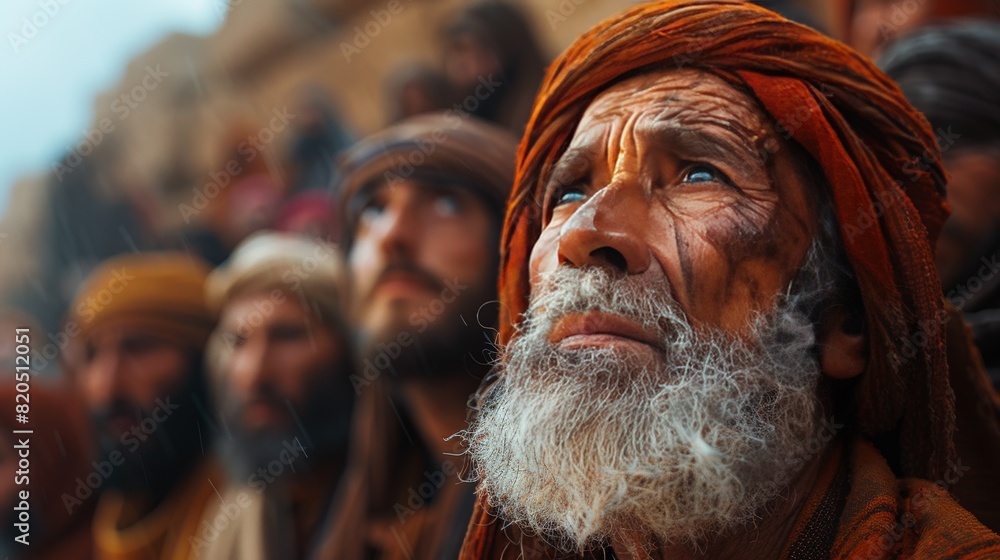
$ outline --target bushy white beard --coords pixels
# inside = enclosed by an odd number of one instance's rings
[[[464,437],[476,466],[480,487],[503,520],[540,534],[561,550],[583,552],[622,531],[638,530],[667,542],[698,542],[752,521],[769,502],[780,494],[801,467],[818,425],[819,404],[816,393],[820,372],[814,352],[813,322],[802,311],[822,299],[830,289],[822,285],[818,253],[813,249],[796,281],[804,285],[768,315],[756,318],[750,335],[742,339],[719,332],[694,331],[665,286],[638,286],[633,279],[613,279],[604,269],[560,267],[536,290],[520,334],[504,351],[498,365],[499,380],[485,397],[482,410]],[[666,355],[653,366],[626,350],[611,348],[560,349],[547,340],[554,323],[567,314],[594,310],[622,315],[662,334]]]

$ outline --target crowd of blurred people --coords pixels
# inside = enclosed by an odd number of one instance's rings
[[[32,386],[31,546],[22,550],[11,545],[13,524],[5,522],[0,552],[14,558],[178,559],[191,558],[456,559],[473,511],[475,485],[461,482],[466,465],[456,433],[465,428],[471,397],[489,373],[496,355],[498,251],[518,146],[549,60],[526,17],[512,4],[482,0],[461,11],[447,30],[440,67],[409,67],[386,85],[394,105],[385,109],[392,126],[358,140],[319,90],[303,95],[283,168],[293,171],[279,182],[263,159],[242,167],[206,209],[210,218],[171,241],[149,237],[141,203],[102,204],[87,168],[77,170],[53,195],[46,237],[87,244],[40,255],[42,278],[8,296],[0,320],[6,332],[30,326],[37,356]],[[994,384],[1000,387],[1000,26],[984,18],[990,7],[927,1],[916,15],[886,34],[881,2],[836,2],[842,18],[821,27],[850,30],[844,37],[875,60],[935,129],[948,171],[951,212],[938,245],[937,262],[943,293],[968,321]],[[17,498],[8,473],[17,468],[12,441],[0,445],[0,505],[7,516]],[[14,403],[14,384],[4,380],[0,401]],[[82,285],[67,280],[69,269],[88,271]],[[2,343],[5,368],[13,363],[13,347]],[[763,4],[795,18],[795,7]],[[90,227],[96,214],[109,226],[99,232]],[[223,150],[240,151],[239,132]],[[17,428],[14,416],[4,412],[4,427]]]

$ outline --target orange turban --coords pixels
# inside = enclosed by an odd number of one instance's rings
[[[544,81],[518,153],[514,190],[509,201],[501,248],[501,344],[513,337],[516,322],[527,308],[529,293],[528,256],[541,231],[540,193],[550,167],[565,150],[582,115],[593,99],[615,82],[642,71],[691,68],[713,74],[754,96],[782,133],[802,146],[823,171],[848,259],[854,271],[863,302],[869,343],[867,368],[854,389],[853,407],[860,430],[870,436],[887,436],[903,475],[937,479],[953,458],[954,397],[949,383],[943,323],[948,321],[934,263],[933,246],[948,212],[944,197],[945,177],[934,134],[924,118],[911,107],[895,84],[862,55],[816,31],[748,3],[690,0],[643,4],[586,32],[552,64]]]
[[[70,307],[66,330],[79,329],[80,335],[85,338],[97,327],[116,320],[125,319],[150,326],[157,333],[197,351],[203,350],[215,322],[205,300],[205,284],[210,268],[196,257],[183,253],[164,252],[120,255],[104,262],[86,279]]]

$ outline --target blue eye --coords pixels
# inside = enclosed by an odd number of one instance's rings
[[[694,165],[685,173],[683,182],[688,183],[721,182],[725,182],[724,176],[718,170],[711,166],[707,165]]]
[[[446,216],[453,216],[458,214],[461,208],[461,204],[455,196],[447,195],[440,195],[434,202],[434,209],[439,215]]]
[[[362,209],[360,215],[360,221],[366,223],[374,221],[377,218],[383,213],[385,209],[384,205],[373,201],[365,205]]]
[[[559,195],[555,203],[556,206],[564,204],[579,202],[585,200],[585,196],[584,193],[577,189],[568,189]]]

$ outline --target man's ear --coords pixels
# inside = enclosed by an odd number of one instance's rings
[[[862,323],[857,314],[838,304],[826,311],[819,327],[817,340],[819,352],[819,359],[822,372],[833,379],[848,379],[858,376],[865,370],[867,363],[867,336],[864,331]]]

